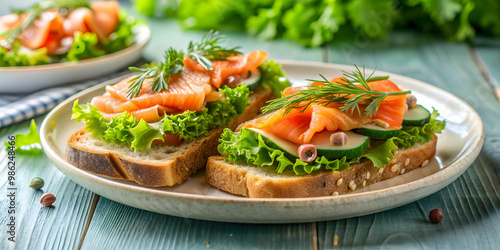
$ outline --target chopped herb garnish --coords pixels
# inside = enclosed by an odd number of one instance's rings
[[[324,83],[324,85],[318,86],[313,85],[297,93],[270,101],[269,105],[263,108],[263,112],[269,112],[284,108],[285,114],[289,112],[293,109],[298,108],[303,112],[312,104],[327,105],[331,103],[345,104],[340,109],[341,111],[354,113],[355,109],[360,116],[371,117],[375,115],[383,100],[388,96],[409,94],[412,91],[388,92],[372,91],[367,82],[388,79],[388,76],[376,77],[372,77],[375,70],[366,78],[364,66],[362,71],[356,66],[356,70],[352,72],[343,71],[344,75],[340,78],[341,80],[334,83],[331,82],[321,75],[322,80],[307,80],[310,81]],[[363,105],[362,109],[359,105]]]
[[[131,84],[127,92],[127,97],[132,98],[138,96],[142,88],[145,79],[152,78],[154,77],[154,80],[150,87],[151,91],[159,92],[168,89],[168,81],[170,77],[180,72],[182,68],[183,64],[183,53],[179,52],[172,48],[169,48],[165,53],[164,58],[165,62],[158,65],[154,63],[145,65],[145,68],[129,67],[130,70],[142,73],[129,81],[133,83]]]
[[[158,65],[154,63],[150,64],[146,64],[144,68],[129,67],[129,69],[137,72],[141,72],[141,74],[131,80],[132,83],[127,92],[127,97],[132,98],[138,96],[140,92],[145,79],[151,78],[155,78],[150,88],[153,91],[159,92],[168,89],[168,79],[182,70],[183,65],[183,58],[184,54],[170,47],[165,54],[165,62]],[[190,42],[187,50],[187,55],[200,64],[204,68],[207,70],[212,70],[212,60],[225,60],[231,56],[240,54],[242,53],[236,50],[240,47],[223,47],[220,45],[224,40],[224,36],[215,31],[212,30],[203,36],[201,42],[198,43]]]
[[[188,48],[187,54],[192,58],[190,59],[196,60],[201,66],[207,70],[212,70],[212,64],[211,60],[224,60],[228,57],[240,54],[242,53],[236,50],[240,47],[222,47],[220,44],[224,42],[224,35],[220,35],[218,31],[211,30],[203,36],[201,42],[197,43],[190,42]]]

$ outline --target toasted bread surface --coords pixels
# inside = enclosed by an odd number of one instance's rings
[[[315,174],[296,175],[292,173],[275,173],[275,167],[262,167],[246,164],[225,162],[225,156],[210,156],[207,164],[205,176],[208,183],[221,190],[238,195],[253,198],[297,198],[327,196],[343,194],[383,180],[395,177],[427,164],[434,157],[436,150],[437,136],[434,135],[432,140],[424,144],[417,144],[411,148],[394,151],[394,158],[389,165],[380,168],[374,167],[371,161],[365,161],[358,164],[352,165],[350,169],[342,171],[327,171]]]
[[[218,139],[224,128],[218,128],[210,131],[209,135],[190,142],[183,143],[179,146],[154,145],[147,152],[135,151],[124,145],[108,144],[91,136],[83,127],[74,133],[68,140],[65,154],[68,162],[81,169],[97,174],[118,179],[131,180],[141,185],[156,187],[163,186],[170,186],[182,183],[193,173],[205,165],[209,156],[217,154]],[[229,127],[234,130],[240,123],[255,117],[260,113],[260,109],[272,96],[270,88],[262,89],[258,88],[255,92],[250,95],[250,104],[242,115],[238,116]]]

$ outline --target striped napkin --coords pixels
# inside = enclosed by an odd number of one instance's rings
[[[123,69],[123,70],[90,80],[65,85],[47,89],[41,90],[37,92],[26,95],[8,95],[0,93],[0,128],[8,126],[21,121],[27,120],[39,115],[44,114],[52,110],[55,106],[69,97],[87,88],[110,79],[131,73],[131,71],[127,69]],[[145,60],[141,59],[141,60],[133,65],[144,65]]]

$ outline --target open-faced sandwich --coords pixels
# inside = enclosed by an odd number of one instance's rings
[[[406,173],[418,167],[427,165],[436,153],[437,134],[444,128],[446,122],[437,120],[437,111],[430,112],[422,106],[416,104],[416,99],[407,91],[403,91],[387,77],[365,77],[364,69],[355,71],[329,81],[325,78],[307,87],[291,87],[284,90],[282,97],[272,101],[264,109],[265,115],[245,123],[235,133],[228,129],[223,132],[218,149],[222,156],[209,157],[206,170],[206,179],[208,183],[222,190],[239,195],[254,198],[276,198],[311,197],[337,195],[356,190],[371,184]]]
[[[170,186],[181,183],[197,170],[205,165],[209,156],[217,154],[218,139],[224,127],[235,129],[238,124],[257,116],[262,106],[274,95],[278,96],[283,89],[289,86],[280,65],[268,59],[268,54],[258,50],[243,55],[234,48],[222,47],[221,42],[222,36],[215,32],[209,32],[199,43],[191,42],[185,53],[170,48],[165,54],[165,61],[161,64],[151,64],[143,68],[130,68],[141,73],[131,76],[113,85],[106,87],[106,91],[103,95],[94,97],[90,103],[80,104],[75,100],[72,118],[85,123],[85,127],[73,134],[67,142],[66,158],[68,162],[82,169],[98,174],[120,179],[132,180],[139,184],[149,186]]]
[[[118,1],[97,1],[91,2],[87,0],[43,0],[37,4],[25,10],[16,10],[12,14],[0,17],[0,67],[29,66],[68,61],[77,61],[100,56],[121,50],[133,44],[134,40],[132,29],[135,24],[134,19],[121,11]]]

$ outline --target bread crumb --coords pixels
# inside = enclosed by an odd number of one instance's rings
[[[341,178],[337,180],[336,185],[339,186],[342,184],[343,180],[342,178]]]
[[[338,235],[335,235],[334,238],[333,242],[333,246],[338,246],[339,240],[339,239]]]
[[[429,160],[425,160],[422,164],[422,167],[426,166],[429,162]]]

